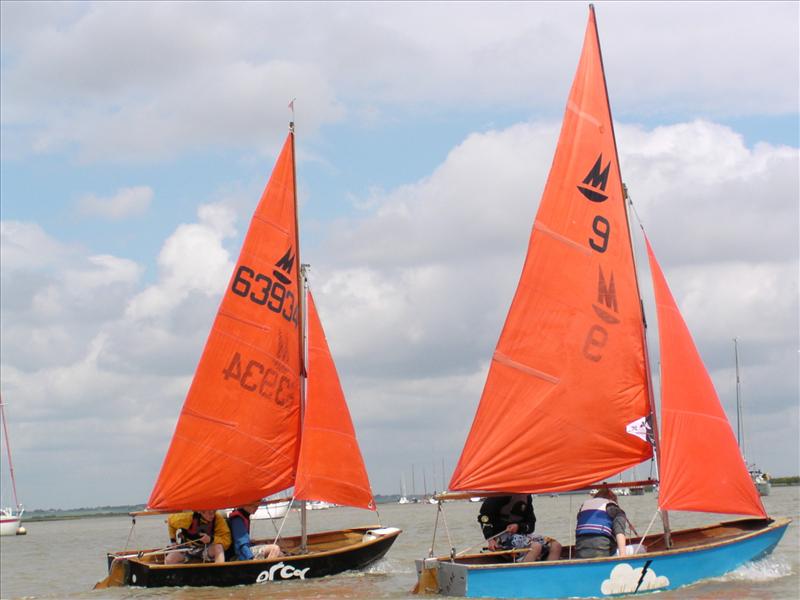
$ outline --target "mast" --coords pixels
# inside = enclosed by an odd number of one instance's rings
[[[744,432],[741,396],[741,390],[739,366],[738,343],[737,338],[733,338],[734,345],[735,361],[736,389],[737,438],[737,443],[741,453],[746,462],[744,443]]]
[[[303,424],[306,409],[307,359],[307,309],[306,303],[307,283],[306,271],[308,266],[302,264],[300,256],[299,233],[299,216],[297,196],[294,121],[294,99],[289,105],[292,111],[292,120],[289,125],[292,147],[292,170],[294,197],[296,261],[299,266],[300,284],[299,297],[299,311],[300,321],[298,325],[300,361],[300,441],[297,452],[302,444]],[[301,551],[305,552],[307,548],[307,506],[304,499],[301,503]]]
[[[658,430],[656,409],[653,392],[652,372],[649,360],[649,354],[647,342],[647,326],[641,294],[638,273],[628,212],[628,207],[630,200],[627,190],[627,186],[622,183],[624,212],[628,226],[629,242],[631,246],[631,255],[633,260],[634,274],[642,318],[642,337],[647,385],[650,403],[651,423],[653,434],[653,442],[656,459],[656,473],[658,479],[658,468],[660,464],[660,440]],[[608,106],[609,115],[613,115],[610,104],[610,100],[604,66],[596,15],[593,3],[589,6],[593,19],[597,41],[602,75]],[[661,511],[665,544],[667,548],[671,548],[671,538],[668,515],[667,511]],[[615,131],[613,116],[610,117],[610,124],[617,167],[620,178],[622,181],[621,169]]]
[[[8,462],[10,470],[10,474],[15,505],[18,511],[20,508],[16,488],[14,471],[10,447],[10,443],[4,409],[4,404],[0,396],[0,420],[2,420],[3,430],[5,438]]]

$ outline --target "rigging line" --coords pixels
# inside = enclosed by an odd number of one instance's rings
[[[281,522],[280,528],[278,530],[273,543],[277,544],[281,534],[283,528],[286,522],[291,511],[293,505],[295,501],[295,497],[293,496],[289,504],[289,506]],[[274,527],[274,522],[273,525]]]
[[[438,501],[439,506],[442,513],[443,522],[445,529],[446,534],[451,551],[451,558],[455,557],[455,549],[453,545],[451,537],[447,523],[442,501]]]
[[[438,503],[437,508],[437,512],[434,526],[432,542],[428,553],[428,557],[433,557],[434,553],[434,549],[437,531],[438,530],[439,514],[442,510],[441,503]]]

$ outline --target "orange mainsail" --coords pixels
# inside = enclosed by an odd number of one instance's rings
[[[182,410],[170,446],[147,506],[154,510],[214,509],[244,504],[292,486],[296,472],[300,426],[301,321],[294,164],[293,133],[289,134],[251,222],[239,257],[219,309]]]
[[[643,432],[644,420],[650,413],[644,351],[643,323],[610,110],[594,15],[591,9],[579,66],[572,86],[556,153],[533,227],[521,278],[493,358],[475,419],[449,486],[451,490],[526,492],[560,491],[585,487],[648,459],[653,451]]]
[[[305,410],[303,422],[303,434],[294,493],[297,498],[303,500],[321,500],[337,504],[375,510],[375,506],[367,474],[357,441],[349,412],[330,350],[310,291],[307,295],[308,319],[308,373]]]
[[[661,370],[660,465],[659,507],[663,509],[754,515],[767,518],[766,512],[741,456],[734,434],[686,325],[679,311],[648,240],[647,249],[653,280],[658,319]]]

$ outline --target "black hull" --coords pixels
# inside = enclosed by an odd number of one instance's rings
[[[322,577],[337,574],[345,571],[363,568],[383,557],[401,531],[394,529],[375,538],[308,554],[283,556],[270,560],[236,561],[221,564],[205,563],[194,563],[175,565],[157,564],[134,558],[124,560],[124,585],[147,587],[192,586],[231,586]],[[346,534],[358,533],[363,536],[367,531],[378,528],[345,529]],[[309,542],[326,535],[331,536],[342,532],[327,532],[309,536]],[[110,561],[115,557],[109,554]]]

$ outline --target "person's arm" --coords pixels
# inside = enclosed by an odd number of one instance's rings
[[[234,549],[236,556],[239,560],[252,560],[254,557],[250,545],[250,533],[246,530],[243,519],[236,517],[230,519],[230,533],[232,537]]]
[[[609,504],[607,510],[613,521],[613,533],[619,555],[624,557],[626,546],[626,530],[627,518],[625,512],[615,504]]]
[[[222,545],[223,549],[226,550],[231,546],[231,533],[226,520],[220,513],[215,513],[214,534],[214,543],[218,543]]]
[[[177,531],[188,527],[191,522],[191,513],[176,513],[171,515],[167,518],[168,532],[171,543],[176,543],[177,539]]]
[[[523,521],[519,523],[518,532],[522,534],[534,533],[536,519],[534,513],[532,503],[532,497],[528,495],[526,502],[526,507],[523,514]]]
[[[505,528],[505,523],[501,523],[499,517],[499,513],[502,503],[498,503],[498,498],[489,498],[482,503],[479,515],[479,520],[484,538],[488,539],[502,532]]]

